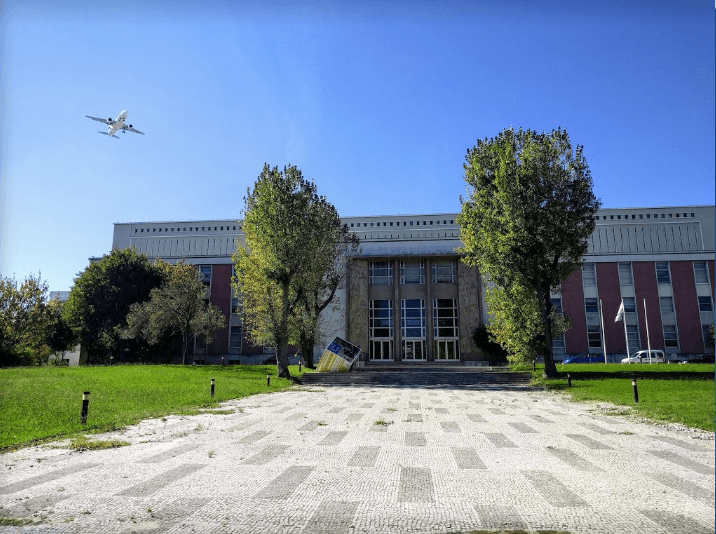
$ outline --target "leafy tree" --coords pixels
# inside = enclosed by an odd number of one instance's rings
[[[465,176],[470,196],[465,200],[461,198],[462,210],[458,217],[467,262],[478,267],[495,286],[503,289],[502,299],[515,299],[525,291],[533,296],[541,322],[540,330],[532,332],[532,339],[538,334],[544,335],[545,376],[554,377],[557,373],[552,354],[553,318],[550,290],[556,287],[578,267],[587,249],[587,239],[594,229],[594,215],[601,204],[592,191],[593,183],[581,145],[573,152],[567,132],[561,129],[547,133],[521,129],[516,132],[511,128],[490,139],[480,140],[466,154]],[[511,300],[514,313],[532,308],[529,301]],[[530,320],[504,322],[516,329]]]
[[[302,352],[309,363],[312,357],[319,314],[333,299],[340,280],[341,267],[345,252],[357,248],[357,241],[341,223],[337,211],[323,196],[318,196],[315,184],[304,179],[299,169],[290,165],[281,170],[266,163],[252,190],[248,189],[245,199],[243,227],[245,241],[237,246],[237,252],[233,257],[236,269],[233,285],[243,304],[243,321],[250,339],[256,344],[267,344],[276,346],[278,377],[289,377],[287,349],[291,332],[297,332]]]
[[[14,279],[0,277],[0,366],[41,364],[46,362],[51,351],[48,344],[56,323],[56,312],[59,308],[59,302],[48,300],[48,285],[41,280],[40,274],[35,278],[31,273],[19,287]]]
[[[132,304],[149,300],[151,290],[160,286],[164,279],[164,273],[150,263],[146,255],[140,255],[132,248],[122,250],[114,249],[98,262],[90,264],[76,279],[67,301],[63,307],[62,320],[71,327],[77,338],[88,351],[88,362],[98,362],[111,355],[119,360],[139,358],[148,354],[148,344],[140,339],[121,339],[119,335],[121,329],[126,326],[126,317]]]
[[[208,344],[212,341],[217,331],[226,327],[226,318],[219,308],[205,300],[206,290],[201,272],[194,266],[180,262],[174,266],[157,259],[155,266],[164,273],[165,282],[159,287],[151,290],[149,301],[131,304],[127,320],[127,327],[121,330],[121,337],[129,339],[140,337],[145,339],[151,344],[157,344],[167,335],[182,334],[182,362],[186,365],[186,357],[189,341],[195,336],[201,336]]]

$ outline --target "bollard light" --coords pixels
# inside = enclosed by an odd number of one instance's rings
[[[299,359],[298,366],[298,372],[301,373],[302,365],[301,359],[300,361]]]
[[[270,387],[270,375],[267,374],[267,387]]]
[[[568,381],[568,387],[572,388],[571,378],[571,374],[568,373],[567,377]]]
[[[81,419],[81,424],[85,425],[87,421],[88,409],[89,399],[90,393],[89,391],[85,391],[82,396]]]
[[[212,399],[214,397],[215,387],[215,379],[212,378],[211,381],[211,387],[210,389]]]
[[[634,402],[637,403],[638,401],[638,397],[637,382],[635,377],[633,380],[632,378],[632,383]]]

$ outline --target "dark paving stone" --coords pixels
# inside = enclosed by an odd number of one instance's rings
[[[359,502],[322,501],[302,531],[307,534],[341,534],[348,533],[359,505]]]
[[[407,422],[423,422],[423,415],[421,414],[409,414]]]
[[[645,473],[651,478],[664,485],[682,493],[691,498],[710,502],[714,500],[714,490],[704,488],[690,481],[668,473],[659,472],[661,473]]]
[[[263,465],[275,459],[289,449],[290,445],[272,444],[266,447],[256,454],[243,461],[242,464],[249,465]]]
[[[297,489],[311,474],[317,468],[314,466],[291,466],[275,478],[265,487],[252,497],[257,499],[288,500]]]
[[[528,415],[530,418],[538,422],[548,424],[554,424],[555,422],[540,415]]]
[[[31,477],[24,480],[13,483],[0,487],[0,494],[11,494],[26,489],[33,488],[38,485],[53,481],[94,467],[101,464],[95,463],[87,463],[61,468],[48,473]]]
[[[451,449],[457,465],[459,469],[487,469],[487,468],[480,458],[474,448],[470,447],[453,447]]]
[[[227,429],[229,431],[237,431],[244,430],[262,421],[262,419],[258,418],[260,419],[247,420],[242,422]]]
[[[419,403],[410,402],[409,405],[409,409],[421,409],[421,404]]]
[[[691,451],[708,452],[705,448],[696,444],[687,442],[668,436],[652,435],[648,437],[677,446]]]
[[[424,447],[427,445],[426,437],[424,432],[405,432],[405,446]]]
[[[28,517],[36,512],[50,508],[56,504],[73,496],[63,491],[64,495],[56,494],[51,494],[38,496],[28,499],[22,499],[21,501],[11,504],[10,502],[6,503],[4,509],[0,505],[0,517],[4,513],[10,512],[8,515],[21,518]]]
[[[456,422],[440,422],[440,424],[444,432],[449,433],[461,433],[461,430],[459,426]]]
[[[501,433],[483,433],[497,448],[517,448],[518,446],[503,434]]]
[[[588,503],[572,491],[549,472],[540,470],[529,470],[520,472],[530,483],[547,501],[551,505],[557,507],[589,507]]]
[[[704,526],[697,521],[687,516],[680,514],[676,514],[657,509],[639,509],[638,511],[648,519],[656,523],[665,529],[671,534],[713,534],[714,530]]]
[[[499,408],[488,408],[489,411],[494,414],[499,415],[507,415],[507,413],[503,410]]]
[[[260,430],[262,431],[257,431],[242,438],[239,442],[244,444],[248,443],[249,444],[254,443],[258,441],[271,434],[272,432],[268,431]]]
[[[211,502],[210,498],[190,497],[182,497],[172,501],[165,505],[153,511],[154,518],[160,521],[160,532],[165,532],[175,525],[183,521],[203,507]]]
[[[476,414],[466,414],[469,419],[474,422],[487,422],[482,415]]]
[[[515,422],[517,423],[507,423],[521,433],[539,433],[538,431],[527,425],[523,423]]]
[[[435,408],[435,413],[440,414],[449,414],[449,410],[446,408]]]
[[[579,425],[589,429],[597,433],[602,434],[614,434],[614,431],[605,428],[595,424],[591,423],[578,423]]]
[[[348,466],[359,467],[374,467],[380,450],[380,446],[362,446],[357,449],[352,458],[348,461]]]
[[[285,418],[285,420],[297,420],[307,416],[308,414],[304,412],[297,412],[295,413],[290,415]]]
[[[349,433],[346,431],[332,431],[327,434],[318,444],[319,445],[334,446],[339,444],[345,437]]]
[[[165,487],[206,467],[206,465],[196,464],[184,464],[171,469],[161,474],[139,484],[133,486],[117,494],[136,497],[146,497]]]
[[[585,435],[579,434],[564,434],[568,437],[591,449],[596,450],[611,450],[611,447],[603,443],[593,439]]]
[[[572,450],[548,447],[547,451],[554,456],[566,464],[580,471],[602,471],[602,469],[596,466],[580,456]]]
[[[327,413],[339,413],[345,409],[341,407],[335,407],[328,411],[330,412]]]
[[[429,468],[406,467],[401,468],[398,502],[434,502],[434,489],[431,472]]]
[[[159,463],[184,454],[200,447],[198,444],[181,444],[162,452],[148,457],[138,461],[137,463],[146,464],[155,463]]]
[[[311,420],[313,421],[309,421],[300,427],[299,426],[298,431],[312,431],[316,429],[319,425],[319,421],[315,421]]]
[[[361,413],[353,413],[346,417],[345,421],[358,421],[363,418],[365,414]]]
[[[694,471],[701,474],[710,475],[714,476],[714,468],[694,461],[690,459],[668,451],[656,451],[648,450],[647,452],[662,459],[672,462],[680,466]]]
[[[481,521],[481,526],[492,529],[523,529],[527,527],[514,506],[504,505],[472,505]]]

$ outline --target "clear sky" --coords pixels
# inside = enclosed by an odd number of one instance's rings
[[[463,165],[467,149],[511,126],[540,131],[565,127],[574,145],[581,144],[604,208],[713,204],[715,175],[715,21],[713,1],[443,1],[439,2],[337,1],[156,2],[151,0],[110,2],[0,1],[0,79],[2,158],[0,162],[0,274],[21,280],[40,271],[52,290],[68,290],[90,258],[110,251],[114,222],[239,219],[246,190],[252,186],[264,163],[280,166],[296,164],[344,216],[458,212],[465,189]],[[97,134],[107,127],[84,116],[115,118],[123,110],[130,112],[128,122],[147,135],[125,134],[118,140]]]

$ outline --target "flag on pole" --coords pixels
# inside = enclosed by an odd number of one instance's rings
[[[618,322],[623,320],[624,314],[624,306],[623,299],[618,310],[617,316],[615,318],[615,322]]]

